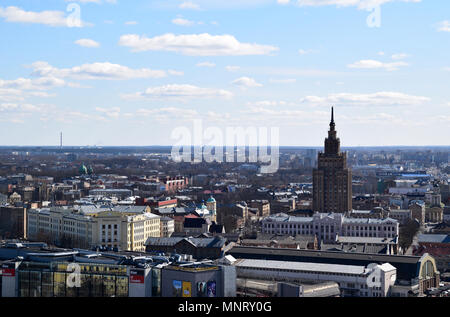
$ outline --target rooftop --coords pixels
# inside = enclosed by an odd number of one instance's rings
[[[268,260],[244,259],[240,259],[233,264],[238,267],[246,267],[259,268],[288,270],[305,271],[315,272],[332,273],[337,273],[357,275],[361,275],[365,274],[366,270],[365,266],[354,266],[348,265],[330,264],[299,262],[278,261]]]

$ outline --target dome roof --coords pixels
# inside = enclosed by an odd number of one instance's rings
[[[88,171],[85,165],[83,163],[79,168],[79,173],[82,174],[87,174]]]
[[[207,203],[213,203],[217,201],[211,196],[207,201]]]

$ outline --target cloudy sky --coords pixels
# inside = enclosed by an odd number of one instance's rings
[[[344,146],[405,145],[450,145],[450,2],[441,0],[168,0],[1,0],[0,8],[0,145],[58,145],[60,130],[64,135],[64,145],[172,145],[171,133],[175,128],[184,126],[193,130],[193,120],[202,120],[204,128],[215,127],[224,131],[228,127],[279,127],[281,145],[306,146],[321,146],[328,127],[330,107],[334,105],[338,133]]]

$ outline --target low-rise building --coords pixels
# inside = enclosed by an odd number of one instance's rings
[[[314,263],[281,261],[250,259],[239,259],[234,264],[238,278],[267,278],[269,275],[273,280],[299,283],[306,281],[330,281],[338,283],[343,296],[358,297],[385,297],[390,296],[391,287],[395,284],[397,271],[395,267],[388,263],[378,264],[374,263],[367,266]]]
[[[236,297],[236,270],[234,266],[213,264],[214,263],[203,263],[179,264],[169,265],[164,268],[162,276],[162,297]]]
[[[423,296],[426,290],[439,286],[440,280],[440,275],[434,257],[426,253],[420,256],[389,255],[379,254],[371,254],[356,252],[345,252],[323,251],[267,248],[234,246],[231,250],[227,251],[227,255],[231,255],[236,259],[254,259],[266,261],[284,261],[332,264],[338,264],[346,266],[360,266],[367,267],[373,263],[381,264],[388,263],[397,268],[396,281],[391,291],[391,295],[396,297]]]
[[[412,211],[410,210],[403,210],[399,209],[397,210],[391,210],[388,212],[389,218],[395,219],[396,220],[402,225],[403,225],[409,222],[412,218]]]
[[[339,213],[316,213],[311,217],[300,217],[288,216],[287,214],[279,213],[281,214],[272,215],[262,220],[262,233],[297,235],[316,235],[320,241],[329,242],[335,242],[338,236],[363,237],[393,238],[399,235],[399,225],[398,221],[388,218],[383,219],[361,218],[351,218]]]
[[[205,258],[212,259],[222,258],[226,245],[226,239],[218,236],[205,238],[179,237],[159,238],[149,237],[145,243],[147,252],[153,252],[172,253],[193,255],[192,256],[197,259],[201,259]]]
[[[417,201],[412,201],[412,202],[409,206],[410,211],[411,209],[412,215],[412,219],[416,219],[422,226],[425,222],[425,204],[423,201],[419,201],[415,200]]]
[[[175,231],[175,223],[174,219],[165,216],[160,218],[160,225],[161,229],[160,233],[160,237],[170,237]]]

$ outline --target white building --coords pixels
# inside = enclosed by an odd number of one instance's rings
[[[160,220],[160,237],[170,237],[175,230],[174,219],[173,219],[169,217],[161,217]]]
[[[311,217],[301,217],[289,216],[283,213],[280,213],[264,218],[262,222],[262,232],[265,233],[285,235],[316,235],[320,241],[327,242],[335,242],[338,236],[362,237],[391,238],[398,236],[399,232],[399,225],[398,221],[390,218],[381,219],[349,218],[342,214],[338,213],[316,213]]]
[[[401,224],[405,224],[412,219],[412,211],[410,210],[392,210],[388,212],[389,216],[389,217],[396,220]]]
[[[240,259],[233,264],[236,268],[237,278],[245,278],[282,281],[298,283],[312,281],[316,282],[321,281],[332,281],[338,283],[341,290],[341,296],[372,297],[388,297],[396,279],[396,268],[389,263],[385,263],[381,265],[374,263],[370,264],[366,267],[362,266],[316,263],[245,259]]]

